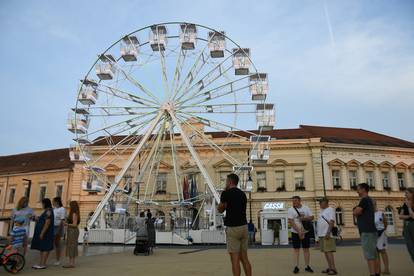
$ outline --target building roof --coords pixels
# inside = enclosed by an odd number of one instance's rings
[[[268,135],[275,139],[301,139],[320,138],[322,142],[345,144],[367,145],[391,147],[408,148],[414,148],[414,143],[412,142],[362,129],[314,126],[304,125],[300,125],[299,128],[291,129],[276,129],[268,131],[263,131],[261,135]],[[36,152],[19,154],[6,156],[0,156],[0,175],[16,173],[22,173],[43,171],[61,169],[71,169],[74,164],[70,161],[68,148],[59,149]],[[225,132],[205,132],[215,138],[223,138],[228,136],[229,134]],[[126,136],[116,136],[111,138],[113,143],[118,143]],[[93,145],[107,145],[107,141],[102,139],[98,142]],[[237,134],[248,137],[248,132],[237,131]],[[136,144],[140,137],[133,137]],[[250,131],[258,134],[258,130]]]
[[[58,149],[36,152],[27,153],[12,155],[4,156],[0,156],[0,175],[18,173],[22,173],[43,171],[61,169],[68,169],[72,168],[73,164],[70,160],[69,155],[69,148],[64,148],[62,149]]]
[[[329,127],[320,126],[300,125],[299,128],[291,129],[277,129],[261,132],[261,135],[268,135],[275,139],[301,139],[320,138],[322,142],[346,144],[368,145],[379,146],[393,147],[410,148],[414,148],[414,143],[412,142],[393,137],[370,131],[362,129],[349,128]],[[226,132],[205,132],[206,135],[211,135],[212,138],[224,138],[230,135]],[[247,132],[260,134],[257,130],[252,130],[250,131],[235,131],[234,133],[238,135],[247,137],[251,135]],[[112,138],[113,143],[118,143],[126,136],[117,136]],[[106,145],[106,140],[99,139],[101,141],[94,143],[94,145]],[[139,138],[135,140],[139,142]],[[166,139],[169,139],[168,134]],[[175,136],[180,135],[176,133]]]

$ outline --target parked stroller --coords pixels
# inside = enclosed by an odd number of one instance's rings
[[[134,255],[137,255],[142,254],[149,255],[152,253],[152,249],[149,238],[148,233],[147,225],[146,224],[144,216],[143,218],[143,213],[141,213],[139,218],[137,218],[136,241],[134,251]]]

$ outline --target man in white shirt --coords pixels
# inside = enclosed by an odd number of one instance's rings
[[[328,264],[328,268],[321,273],[326,273],[329,275],[336,275],[337,273],[334,260],[334,254],[333,254],[336,250],[335,238],[332,235],[332,230],[334,226],[335,222],[335,210],[329,206],[329,202],[327,198],[323,198],[319,201],[320,205],[320,212],[317,223],[317,232],[319,239],[320,245],[320,249],[325,255]]]
[[[308,272],[313,273],[313,271],[309,264],[310,262],[310,253],[309,249],[310,245],[310,230],[308,226],[312,223],[314,217],[310,209],[306,206],[301,204],[301,198],[298,196],[294,196],[292,199],[292,207],[288,209],[288,220],[291,226],[292,237],[292,241],[294,252],[295,267],[293,271],[295,274],[299,273],[299,258],[300,248],[303,248],[305,263],[305,271]]]

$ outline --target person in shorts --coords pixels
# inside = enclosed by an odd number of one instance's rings
[[[310,232],[304,228],[303,224],[305,221],[309,222],[313,221],[314,217],[309,207],[301,204],[301,198],[298,196],[292,196],[292,206],[288,210],[288,220],[291,226],[292,242],[294,253],[295,266],[293,272],[295,274],[299,273],[299,258],[300,248],[302,247],[304,253],[305,265],[306,265],[305,270],[307,272],[314,273],[310,265],[310,250],[309,252],[310,244]]]
[[[328,268],[321,273],[326,273],[329,275],[336,275],[337,271],[335,265],[334,254],[332,253],[336,252],[336,246],[335,239],[332,235],[332,230],[334,226],[335,222],[335,210],[331,207],[329,207],[329,201],[327,198],[323,198],[319,201],[320,207],[320,211],[317,223],[317,232],[319,239],[320,245],[320,249],[324,254],[328,264]]]
[[[372,198],[368,196],[369,190],[369,185],[366,183],[360,183],[357,187],[357,192],[360,198],[358,206],[354,207],[353,211],[353,215],[357,218],[357,224],[360,235],[363,252],[368,265],[370,275],[380,275],[379,260],[377,249],[377,241],[378,237],[377,230],[375,226],[375,213],[374,204]]]
[[[241,276],[240,262],[241,262],[246,276],[252,276],[252,269],[249,261],[247,252],[248,246],[248,229],[246,215],[247,198],[244,192],[237,187],[240,178],[235,174],[229,174],[227,177],[225,190],[221,193],[220,203],[218,206],[218,210],[221,214],[226,210],[226,215],[224,220],[224,224],[226,227],[226,231],[227,249],[229,253],[232,265],[232,271],[234,276]]]

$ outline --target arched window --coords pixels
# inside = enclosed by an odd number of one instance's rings
[[[339,225],[344,225],[343,217],[343,213],[342,208],[339,207],[335,209],[336,224]]]
[[[385,209],[385,210],[384,214],[387,221],[388,225],[394,225],[393,210],[391,206],[387,206]]]

